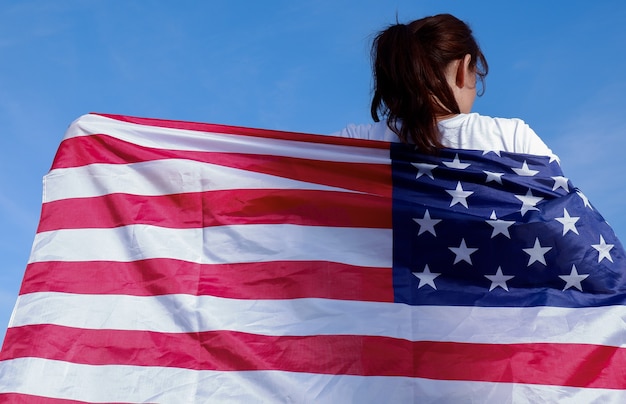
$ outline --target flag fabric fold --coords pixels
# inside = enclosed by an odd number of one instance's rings
[[[626,401],[626,272],[624,248],[599,212],[562,172],[556,158],[494,151],[442,150],[436,155],[419,155],[410,145],[229,126],[88,113],[70,126],[44,181],[41,217],[20,291],[0,355],[0,398],[19,401],[64,402],[594,402],[621,403]]]

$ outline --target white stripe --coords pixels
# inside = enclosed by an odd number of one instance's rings
[[[215,226],[197,229],[175,229],[146,225],[132,225],[108,229],[67,229],[44,232],[36,234],[29,262],[58,261],[83,261],[104,260],[125,262],[151,258],[170,258],[208,264],[262,262],[287,260],[300,261],[328,261],[368,267],[392,267],[392,229],[327,227],[284,224],[251,224],[244,225]]]
[[[305,158],[324,161],[353,162],[390,165],[390,155],[389,150],[385,149],[317,143],[293,140],[286,140],[248,136],[206,132],[190,130],[167,128],[129,123],[96,115],[84,115],[77,120],[68,128],[64,139],[95,134],[105,134],[141,146],[162,149],[197,151],[210,151],[246,154],[274,155]],[[328,141],[328,137],[317,135]]]
[[[63,399],[91,402],[145,402],[178,403],[206,402],[215,403],[464,403],[594,403],[621,404],[626,402],[626,390],[588,389],[554,386],[480,382],[430,380],[421,378],[313,374],[297,372],[265,371],[196,371],[187,369],[112,365],[92,366],[35,358],[23,358],[0,362],[0,391]]]
[[[44,178],[44,188],[43,203],[62,199],[100,196],[113,193],[125,193],[137,195],[157,195],[218,190],[255,189],[298,189],[347,191],[341,188],[295,180],[272,175],[188,160],[168,159],[123,165],[119,164],[95,164],[81,167],[56,169],[49,172]]]
[[[566,308],[544,307],[514,308],[413,306],[401,304],[335,300],[314,298],[286,300],[241,300],[205,296],[177,295],[150,296],[102,295],[83,295],[49,292],[39,292],[19,296],[11,327],[40,324],[53,324],[77,328],[136,330],[175,333],[226,330],[274,336],[323,335],[375,335],[417,341],[442,341],[476,343],[583,343],[624,347],[626,343],[623,339],[623,320],[626,315],[626,306],[615,306],[596,308]]]

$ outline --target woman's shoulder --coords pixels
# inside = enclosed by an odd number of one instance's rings
[[[527,123],[518,118],[509,118],[495,117],[473,113],[460,114],[441,121],[438,124],[442,137],[442,142],[445,147],[463,149],[504,151],[518,153],[555,156],[549,148]],[[387,121],[382,121],[369,124],[350,124],[340,131],[332,133],[333,136],[393,142],[399,142],[398,136],[388,128]]]
[[[538,155],[553,155],[552,151],[526,122],[518,118],[508,118],[487,116],[476,113],[461,114],[449,119],[439,122],[444,142],[453,147],[468,149],[495,150]]]
[[[398,138],[396,134],[388,128],[386,120],[369,124],[350,124],[340,131],[332,133],[329,135],[342,137],[363,139],[384,141],[393,142],[397,142]]]
[[[484,115],[477,113],[470,113],[466,114],[460,114],[440,122],[440,126],[447,127],[475,127],[488,130],[509,132],[512,130],[532,130],[522,119],[516,118],[511,118],[495,117]]]

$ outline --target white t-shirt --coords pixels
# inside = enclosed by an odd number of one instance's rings
[[[439,129],[442,135],[442,144],[446,147],[458,149],[493,151],[500,151],[557,157],[530,127],[523,121],[519,119],[495,118],[474,113],[460,114],[448,119],[443,120],[438,123]],[[388,128],[386,121],[371,124],[351,125],[332,135],[337,136],[395,142],[400,141],[396,134]]]

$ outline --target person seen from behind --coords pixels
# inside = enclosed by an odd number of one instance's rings
[[[488,63],[470,29],[466,23],[449,14],[441,14],[416,20],[408,24],[397,23],[380,32],[374,40],[372,47],[373,79],[374,83],[371,111],[374,124],[351,125],[333,135],[347,137],[410,143],[415,144],[419,151],[430,154],[441,148],[502,151],[556,157],[534,131],[520,119],[495,118],[471,112],[477,92],[479,83],[483,84],[488,71]]]

